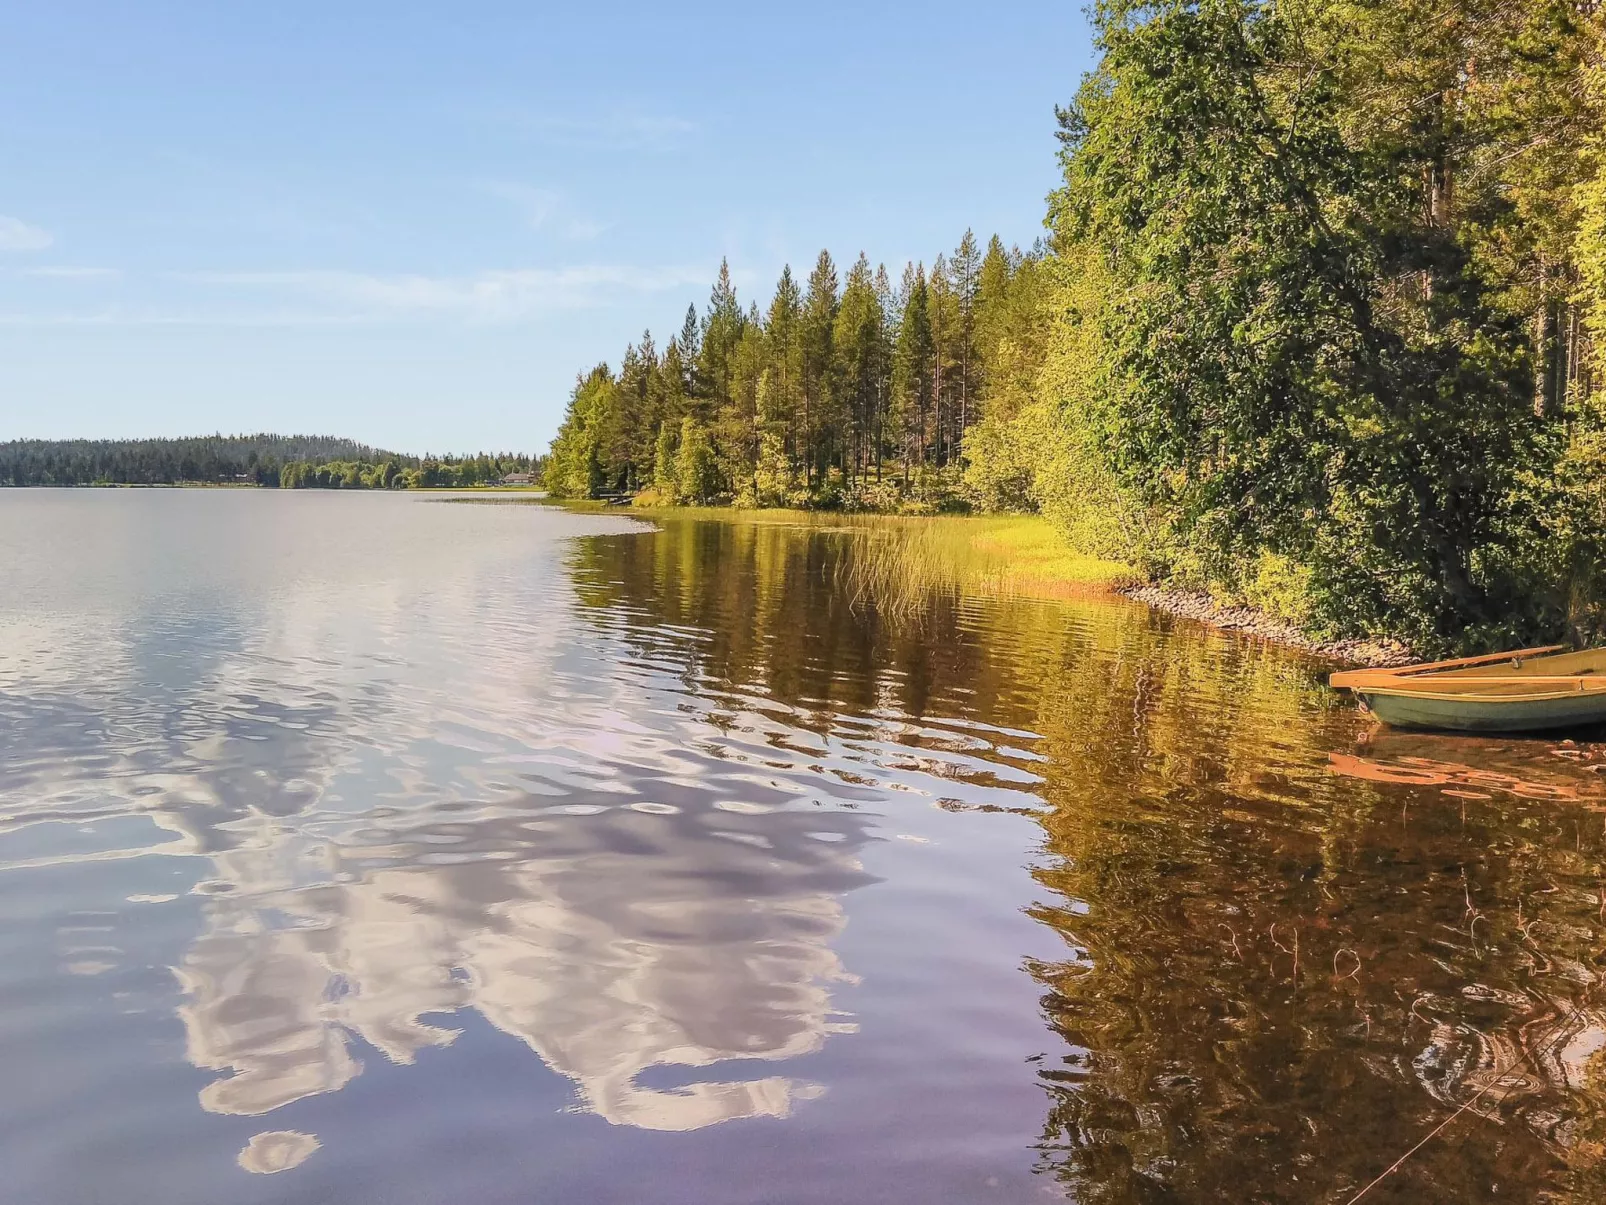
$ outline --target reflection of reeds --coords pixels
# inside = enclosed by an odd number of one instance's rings
[[[898,516],[781,510],[746,511],[720,508],[631,508],[630,515],[665,521],[714,520],[744,525],[793,527],[841,539],[841,555],[835,559],[837,581],[855,602],[872,604],[883,613],[913,613],[934,593],[1071,599],[1104,595],[1135,577],[1126,565],[1083,555],[1068,547],[1050,523],[1038,516]]]
[[[824,535],[840,543],[831,576],[856,606],[870,606],[884,615],[907,618],[919,613],[934,594],[1061,599],[1101,597],[1138,580],[1137,573],[1122,563],[1087,556],[1069,547],[1051,523],[1039,516],[905,516],[778,509],[746,510],[723,507],[618,507],[587,501],[539,502],[581,512],[623,514],[670,524],[681,522],[721,522],[740,528],[787,528]]]
[[[1029,870],[1041,889],[1029,911],[1065,948],[1021,963],[1041,985],[1045,1022],[1065,1036],[1064,1059],[1045,1058],[1039,1081],[1050,1100],[1039,1164],[1085,1202],[1163,1198],[1173,1184],[1191,1199],[1282,1200],[1292,1166],[1313,1199],[1344,1200],[1434,1123],[1493,1083],[1467,1112],[1499,1115],[1499,1166],[1467,1116],[1404,1164],[1409,1184],[1384,1183],[1399,1201],[1424,1184],[1445,1185],[1436,1199],[1485,1200],[1484,1184],[1563,1164],[1580,1188],[1567,1200],[1606,1200],[1606,1045],[1597,1016],[1550,1054],[1549,1018],[1588,1005],[1606,910],[1597,815],[1585,809],[1592,748],[1386,733],[1347,753],[1362,723],[1323,684],[1324,663],[1276,647],[1169,623],[1126,603],[964,605],[969,590],[1034,592],[1040,552],[1029,520],[645,511],[665,529],[653,536],[580,541],[574,578],[592,615],[631,628],[642,654],[725,696],[760,699],[788,724],[857,746],[867,718],[901,747],[866,744],[842,782],[875,792],[889,773],[950,777],[931,794],[944,811],[1030,816],[1045,832]],[[1073,564],[1055,589],[1097,591]],[[1462,793],[1451,808],[1418,806],[1447,785]],[[967,764],[950,772],[936,756],[949,748]]]
[[[1081,555],[1067,548],[1044,520],[1027,517],[963,519],[866,516],[841,528],[851,545],[838,563],[841,584],[855,602],[872,602],[880,611],[895,613],[912,611],[934,593],[1062,598],[1105,595],[1131,576],[1126,566]]]
[[[930,586],[1021,596],[1070,598],[1103,595],[1138,578],[1128,566],[1075,552],[1048,521],[1036,515],[984,516],[906,516],[778,509],[748,510],[719,507],[616,507],[594,502],[517,499],[522,504],[560,505],[575,511],[619,514],[670,522],[679,520],[718,521],[744,526],[783,527],[842,534],[855,539],[854,552],[864,551],[865,584],[911,574]]]

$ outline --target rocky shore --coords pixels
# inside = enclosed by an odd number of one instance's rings
[[[1295,628],[1255,608],[1223,605],[1203,592],[1176,590],[1148,584],[1121,587],[1118,592],[1124,596],[1169,614],[1198,621],[1219,629],[1237,632],[1297,648],[1350,665],[1365,666],[1395,666],[1409,664],[1416,659],[1405,645],[1395,641],[1365,640],[1322,641],[1310,638]]]

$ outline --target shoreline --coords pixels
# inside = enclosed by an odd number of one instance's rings
[[[1087,558],[1062,543],[1042,516],[933,515],[903,516],[864,512],[799,511],[782,508],[742,510],[732,507],[640,507],[588,500],[542,499],[550,505],[592,513],[616,513],[646,519],[679,518],[814,527],[903,527],[913,531],[966,533],[969,551],[986,553],[966,567],[953,560],[950,582],[989,593],[1058,601],[1104,596],[1125,598],[1163,614],[1321,657],[1342,665],[1381,667],[1407,665],[1417,659],[1402,642],[1382,639],[1321,640],[1257,608],[1223,602],[1203,591],[1172,588],[1140,580],[1129,566]],[[1006,542],[995,538],[1013,525],[1016,537]],[[1056,564],[1047,545],[1052,543],[1064,559]]]
[[[1241,634],[1310,653],[1349,665],[1365,667],[1393,667],[1411,664],[1418,659],[1404,643],[1392,640],[1360,638],[1326,640],[1310,637],[1295,627],[1253,607],[1224,604],[1202,591],[1175,589],[1147,583],[1116,587],[1115,593],[1173,617],[1193,620],[1219,630]]]

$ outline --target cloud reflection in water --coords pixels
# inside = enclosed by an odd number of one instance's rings
[[[234,546],[254,547],[257,556],[159,579],[126,559],[112,568],[122,594],[101,625],[39,625],[49,606],[0,612],[0,646],[15,653],[0,704],[9,806],[0,817],[0,864],[23,868],[176,853],[206,860],[194,881],[204,927],[177,964],[187,1056],[196,1067],[221,1073],[199,1093],[206,1110],[253,1117],[344,1086],[362,1071],[362,1043],[400,1065],[455,1039],[451,1015],[470,1008],[576,1083],[583,1106],[615,1124],[682,1131],[740,1117],[783,1116],[814,1088],[782,1075],[719,1077],[719,1063],[790,1060],[851,1026],[833,1013],[829,985],[848,976],[831,944],[844,925],[841,894],[871,880],[857,861],[871,822],[863,815],[801,799],[773,746],[758,737],[769,765],[756,774],[735,736],[653,694],[653,681],[595,648],[608,634],[576,620],[556,538],[618,521],[512,517],[499,538],[486,538],[483,510],[374,506],[368,531],[319,532],[317,509],[293,510],[299,499],[231,499]],[[72,606],[99,595],[69,567],[19,590]],[[649,1067],[681,1068],[693,1081],[667,1089],[638,1082]],[[358,536],[368,547],[318,547]]]
[[[741,815],[708,807],[659,816],[612,805],[596,814],[485,822],[457,834],[478,856],[453,865],[408,865],[344,876],[355,881],[254,893],[250,888],[254,863],[277,852],[236,851],[217,860],[237,889],[207,903],[207,928],[178,969],[189,1000],[182,1010],[190,1059],[196,1066],[233,1073],[204,1089],[201,1102],[216,1112],[256,1115],[344,1084],[361,1070],[349,1038],[358,1037],[396,1063],[410,1063],[423,1048],[450,1044],[457,1031],[425,1019],[471,1008],[577,1083],[586,1106],[613,1123],[679,1131],[740,1117],[785,1116],[800,1085],[780,1076],[737,1082],[697,1082],[681,1090],[653,1090],[635,1082],[649,1066],[710,1067],[726,1060],[782,1060],[813,1051],[844,1023],[833,1021],[827,984],[846,974],[829,944],[844,924],[838,895],[869,880],[853,855],[866,838],[863,819],[846,813]],[[360,864],[369,850],[341,849],[338,865]],[[414,844],[418,859],[455,845]],[[406,834],[383,851],[393,860]]]

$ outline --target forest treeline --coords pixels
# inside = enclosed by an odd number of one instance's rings
[[[706,312],[699,318],[693,306],[660,354],[650,332],[626,350],[617,372],[601,365],[579,379],[547,466],[546,485],[558,497],[646,491],[648,500],[918,510],[977,504],[996,507],[1029,505],[1024,481],[967,482],[966,469],[976,458],[970,435],[983,413],[1018,403],[1041,354],[1043,250],[1007,250],[995,235],[983,251],[969,231],[951,254],[904,267],[896,285],[862,253],[844,275],[824,250],[802,283],[785,267],[765,311],[741,303],[723,262]]]
[[[291,488],[430,488],[497,483],[509,473],[541,473],[541,459],[512,454],[481,454],[463,457],[417,457],[383,450],[345,439],[317,436],[250,435],[131,440],[23,440],[0,442],[0,486],[62,486],[103,484],[168,485],[185,483],[242,484]]]
[[[843,276],[824,253],[801,284],[785,269],[766,307],[740,305],[724,266],[703,314],[692,313],[661,350],[650,336],[579,378],[546,471],[556,495],[635,493],[650,501],[911,509],[1040,509],[1082,550],[1129,561],[1154,579],[1260,604],[1317,632],[1405,636],[1423,651],[1600,630],[1606,589],[1606,395],[1598,348],[1606,334],[1606,67],[1599,0],[1103,0],[1092,9],[1099,60],[1058,118],[1063,184],[1049,197],[1046,240],[1025,253],[965,236],[954,251],[890,275],[861,254]]]
[[[478,454],[472,456],[407,458],[388,455],[376,460],[295,461],[279,466],[276,480],[263,482],[281,488],[368,489],[428,489],[455,488],[503,484],[511,475],[524,475],[534,482],[544,471],[544,458],[513,454]]]

